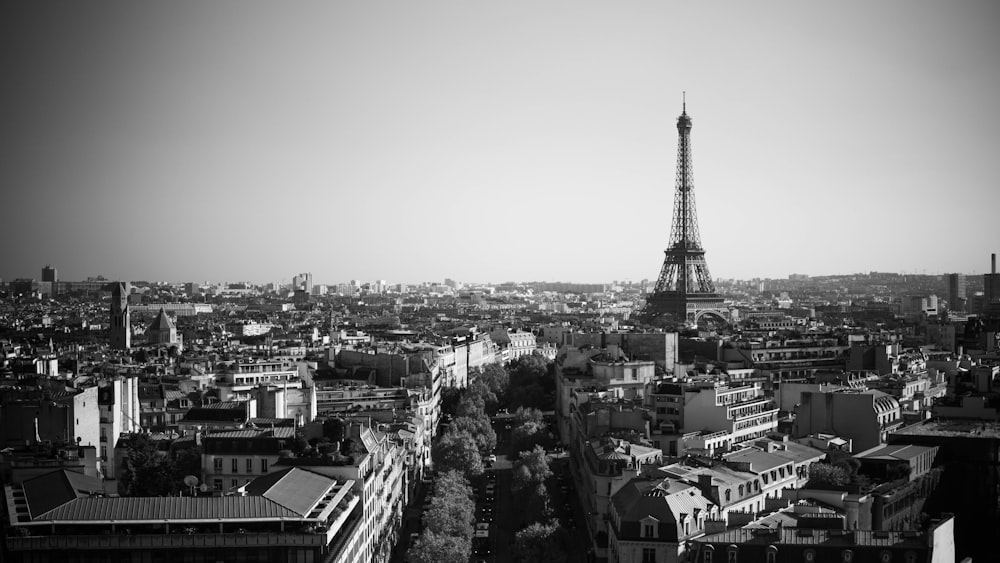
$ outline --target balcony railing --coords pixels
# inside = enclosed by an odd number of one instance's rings
[[[135,535],[119,534],[97,535],[60,535],[19,537],[12,535],[7,537],[7,546],[10,551],[72,550],[102,550],[106,549],[123,550],[148,549],[199,548],[307,546],[321,547],[325,542],[325,536],[321,534],[263,533],[235,534],[147,534]]]

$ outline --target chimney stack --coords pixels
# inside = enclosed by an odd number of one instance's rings
[[[991,256],[991,271],[992,275],[997,273],[996,264],[996,253],[992,253]]]

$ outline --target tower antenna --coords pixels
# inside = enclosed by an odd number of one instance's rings
[[[682,91],[682,113],[686,113],[686,91]]]

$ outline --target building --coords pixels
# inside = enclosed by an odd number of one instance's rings
[[[193,561],[260,561],[288,563],[329,561],[337,556],[336,549],[357,521],[356,510],[359,500],[354,491],[354,482],[316,473],[306,468],[289,468],[252,482],[236,495],[220,497],[114,497],[102,495],[100,480],[61,469],[26,481],[19,486],[4,486],[11,531],[5,536],[7,563],[63,561],[93,562],[156,561],[167,563]]]
[[[988,561],[996,558],[991,539],[1000,528],[1000,477],[996,468],[1000,465],[1000,423],[993,421],[936,418],[901,428],[890,434],[887,442],[891,445],[912,445],[938,448],[935,464],[943,469],[938,486],[928,501],[925,510],[933,517],[942,517],[946,513],[954,513],[956,522],[955,537],[957,558],[972,557],[974,561]]]
[[[311,295],[313,291],[313,277],[311,273],[300,273],[293,277],[292,284],[292,291],[304,291],[307,295]]]
[[[815,392],[806,391],[802,393],[802,401],[794,422],[793,435],[799,437],[822,433],[833,434],[850,438],[856,451],[864,451],[886,442],[887,435],[903,425],[900,403],[895,397],[878,390],[865,390],[843,389],[835,391]]]
[[[691,563],[791,563],[814,562],[863,563],[943,563],[957,561],[954,540],[955,517],[946,517],[932,524],[927,531],[884,531],[781,527],[746,527],[711,533],[691,540]]]
[[[100,414],[100,457],[104,479],[116,480],[120,472],[120,460],[116,460],[116,451],[120,439],[124,436],[141,431],[140,423],[141,417],[141,404],[139,400],[139,382],[137,376],[117,376],[110,380],[101,383],[97,391]]]
[[[991,255],[991,273],[983,274],[984,288],[984,294],[982,312],[984,312],[994,303],[1000,302],[1000,273],[997,272],[996,257],[995,253]]]
[[[526,355],[531,355],[537,348],[536,336],[531,331],[511,330],[505,328],[501,328],[490,332],[490,338],[499,346],[500,358],[502,363],[508,363]]]
[[[47,265],[41,270],[41,277],[40,288],[43,294],[51,296],[57,295],[59,293],[57,268]]]
[[[365,419],[348,420],[346,434],[353,445],[353,453],[343,460],[283,459],[278,465],[293,464],[327,476],[354,482],[353,491],[361,501],[352,517],[352,528],[336,545],[335,556],[325,560],[334,563],[386,563],[399,535],[406,498],[406,486],[405,451],[385,433],[374,431]]]
[[[295,438],[295,428],[291,425],[270,427],[250,427],[245,429],[215,432],[201,436],[202,452],[202,474],[201,479],[213,492],[221,494],[226,491],[232,491],[276,470],[276,466],[281,451],[290,449]]]
[[[70,391],[26,390],[4,393],[2,407],[0,411],[0,443],[5,447],[20,447],[38,444],[43,442],[75,444],[98,447],[101,426],[97,386]]]
[[[936,490],[942,470],[933,466],[938,451],[938,447],[909,445],[883,445],[855,455],[860,464],[859,472],[880,483],[868,493],[873,499],[871,528],[875,530],[911,530],[919,528],[926,499]]]
[[[177,346],[179,350],[182,345],[177,333],[176,327],[163,308],[161,308],[155,319],[150,324],[145,331],[146,345],[150,346],[163,347]]]
[[[120,350],[129,350],[131,346],[131,323],[128,299],[130,292],[130,284],[126,282],[116,282],[111,285],[111,299],[109,336],[111,349]]]
[[[947,274],[948,298],[949,309],[953,311],[965,311],[967,302],[967,284],[965,274],[958,273]]]
[[[608,523],[608,549],[607,562],[612,563],[676,563],[683,560],[689,540],[704,534],[706,522],[721,520],[719,506],[703,496],[697,486],[674,479],[659,480],[638,478],[630,481],[614,495]]]
[[[632,479],[638,476],[644,464],[657,465],[662,461],[660,450],[633,443],[625,440],[607,436],[584,441],[582,445],[571,444],[571,456],[582,459],[577,463],[571,465],[573,478],[581,495],[581,501],[588,516],[587,525],[595,554],[599,557],[605,557],[609,546],[608,518],[610,511],[610,499]]]
[[[683,431],[690,434],[685,436],[684,450],[699,449],[711,456],[717,451],[733,449],[740,444],[764,437],[776,430],[778,410],[772,400],[764,395],[759,383],[733,386],[720,382],[709,382],[684,386],[683,421]]]

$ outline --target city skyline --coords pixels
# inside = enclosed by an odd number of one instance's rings
[[[998,240],[990,228],[1000,196],[992,184],[1000,171],[1000,115],[999,6],[986,2],[951,4],[900,2],[803,6],[789,2],[692,6],[673,2],[468,4],[453,2],[391,5],[302,3],[289,7],[263,3],[138,5],[116,2],[5,5],[0,11],[0,63],[9,73],[0,113],[5,164],[0,170],[6,213],[0,232],[7,243],[0,278],[38,277],[44,264],[53,264],[64,281],[103,275],[112,280],[277,282],[308,270],[318,283],[384,279],[397,284],[430,280],[607,282],[656,278],[670,234],[681,91],[691,117],[694,182],[702,241],[715,279],[743,279],[866,272],[985,274]]]

